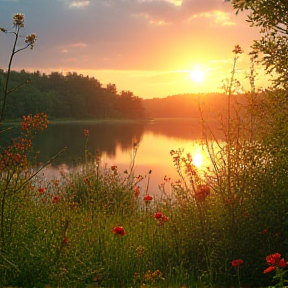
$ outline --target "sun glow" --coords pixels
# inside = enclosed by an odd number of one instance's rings
[[[198,70],[194,70],[190,72],[190,78],[194,81],[198,83],[202,82],[204,80],[205,74],[203,70],[197,69]]]
[[[202,165],[203,161],[202,157],[202,153],[199,151],[197,151],[194,155],[192,163],[197,167],[200,168]]]

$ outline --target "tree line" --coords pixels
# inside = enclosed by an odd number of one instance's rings
[[[53,72],[49,75],[40,73],[39,71],[31,73],[21,70],[20,72],[16,71],[11,71],[9,86],[9,90],[20,87],[11,93],[7,99],[5,115],[6,120],[22,118],[23,115],[35,114],[39,112],[44,112],[50,117],[55,118],[92,119],[119,118],[124,118],[133,119],[145,117],[145,110],[143,106],[143,101],[140,97],[136,96],[130,91],[121,91],[119,94],[115,84],[109,84],[104,88],[100,82],[93,77],[84,76],[75,72],[65,74]],[[0,70],[0,86],[4,82],[6,75],[5,70]],[[4,96],[1,88],[0,98],[2,102]]]

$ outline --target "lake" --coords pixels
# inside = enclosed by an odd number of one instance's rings
[[[165,176],[170,177],[173,181],[179,178],[173,163],[170,153],[172,149],[184,148],[187,153],[189,152],[195,160],[196,165],[205,164],[205,156],[200,142],[203,132],[201,121],[198,119],[157,119],[149,121],[118,121],[114,120],[102,121],[81,121],[53,124],[49,124],[48,128],[35,139],[35,149],[41,151],[39,155],[39,161],[44,163],[66,146],[68,148],[65,152],[53,160],[52,164],[43,169],[45,177],[49,180],[60,175],[60,170],[68,172],[73,169],[78,169],[84,164],[84,155],[86,139],[84,132],[84,128],[89,130],[88,150],[94,153],[97,148],[101,151],[101,166],[105,165],[112,166],[116,165],[120,174],[129,169],[131,164],[132,140],[137,139],[139,146],[137,153],[135,164],[135,175],[148,175],[149,171],[153,170],[150,176],[149,193],[154,195],[159,193],[158,185],[162,184]],[[147,184],[147,177],[141,184],[144,190]],[[212,128],[217,131],[217,123],[213,121]]]

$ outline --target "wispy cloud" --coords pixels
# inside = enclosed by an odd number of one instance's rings
[[[206,12],[193,15],[188,21],[188,22],[196,18],[206,18],[210,19],[216,24],[218,24],[224,26],[231,26],[236,25],[236,23],[230,20],[230,14],[222,11],[218,11],[216,10],[211,12]]]
[[[85,43],[80,42],[78,43],[71,44],[68,46],[74,47],[78,47],[83,48],[87,47],[87,44]]]
[[[81,1],[74,1],[68,6],[71,8],[76,8],[85,7],[89,6],[90,2],[89,0],[83,0]]]

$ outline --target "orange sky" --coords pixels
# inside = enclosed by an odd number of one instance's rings
[[[23,46],[26,35],[35,32],[38,36],[34,51],[28,49],[17,54],[13,63],[13,69],[24,69],[31,72],[37,70],[48,73],[52,71],[65,72],[73,71],[94,77],[100,81],[105,88],[107,83],[114,83],[119,90],[129,90],[139,97],[146,98],[162,97],[180,93],[221,92],[222,80],[230,76],[233,63],[233,49],[235,44],[239,44],[245,52],[238,61],[236,78],[249,90],[248,80],[244,78],[249,71],[249,58],[248,53],[253,40],[261,38],[257,28],[250,28],[244,12],[236,15],[230,4],[220,0],[86,0],[79,1],[67,0],[0,0],[0,26],[13,30],[12,19],[14,13],[25,13],[25,26],[21,33],[19,48]],[[13,35],[0,34],[0,68],[6,70],[13,39]],[[190,74],[194,69],[201,69],[205,75],[203,82],[197,83],[191,79]],[[260,77],[264,72],[259,68],[259,76],[262,80],[256,81],[257,86],[268,86],[267,78]]]

